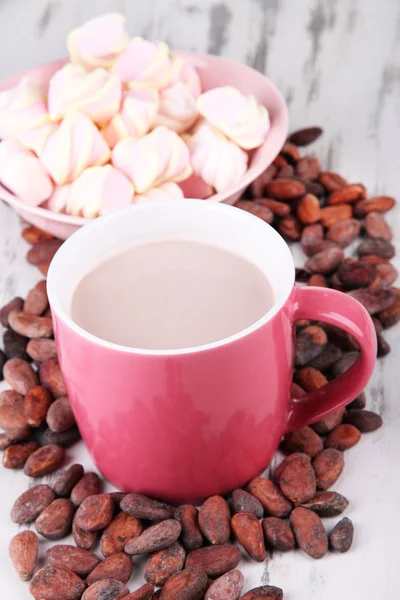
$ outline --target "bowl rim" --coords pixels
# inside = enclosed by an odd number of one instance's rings
[[[216,62],[245,69],[251,71],[265,81],[270,87],[278,101],[279,109],[273,122],[273,127],[276,136],[274,140],[277,146],[275,158],[286,140],[289,128],[289,113],[287,104],[282,94],[277,87],[266,75],[243,63],[227,58],[202,52],[181,50],[172,50],[177,54],[186,58],[196,67],[201,68],[207,66],[207,62]],[[0,182],[0,198],[17,210],[23,210],[32,215],[77,227],[81,227],[93,220],[83,217],[54,212],[46,208],[39,206],[30,205],[8,190]],[[247,187],[273,162],[273,158],[268,160],[268,164],[262,161],[256,166],[251,165],[241,179],[235,184],[222,192],[216,193],[204,200],[215,202],[223,202],[241,192]],[[14,85],[23,77],[50,66],[56,65],[61,67],[68,62],[69,58],[58,58],[18,72],[10,76],[0,80],[0,91],[5,90]],[[270,144],[269,136],[268,134],[260,148]]]

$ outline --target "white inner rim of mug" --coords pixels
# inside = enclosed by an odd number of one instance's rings
[[[269,321],[280,311],[291,293],[294,282],[294,263],[288,246],[275,230],[260,219],[244,211],[228,205],[199,200],[186,199],[155,202],[129,207],[94,220],[83,227],[65,241],[52,260],[47,279],[47,289],[52,311],[71,329],[81,336],[105,347],[123,352],[151,355],[179,355],[214,349],[243,338]],[[264,316],[249,327],[221,340],[195,347],[169,350],[152,350],[128,347],[109,342],[89,333],[77,325],[70,316],[70,307],[73,294],[78,284],[86,274],[106,259],[132,246],[168,240],[196,241],[216,246],[241,256],[254,263],[264,274],[271,284],[274,294],[274,304]]]

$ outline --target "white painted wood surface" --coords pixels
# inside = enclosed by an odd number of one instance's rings
[[[130,33],[168,42],[172,47],[212,52],[245,62],[264,72],[275,81],[289,102],[292,129],[305,125],[322,124],[326,135],[313,147],[326,167],[335,169],[352,180],[367,183],[370,193],[381,192],[400,196],[400,13],[399,0],[232,0],[0,0],[0,36],[1,42],[0,77],[51,59],[65,55],[65,38],[68,31],[92,16],[111,10],[126,13]],[[358,446],[346,454],[345,472],[336,489],[352,501],[347,514],[354,521],[356,530],[354,546],[346,556],[330,555],[316,563],[300,552],[276,554],[260,566],[243,559],[246,589],[268,583],[284,588],[285,600],[398,600],[400,585],[400,573],[398,562],[400,475],[398,433],[400,429],[398,370],[400,355],[400,327],[387,333],[394,351],[383,361],[379,361],[368,389],[368,404],[385,418],[385,425],[379,432],[365,436]],[[4,205],[0,205],[0,306],[16,294],[24,295],[39,277],[37,271],[23,260],[28,246],[20,239],[18,218]],[[1,469],[0,475],[0,600],[26,600],[30,597],[26,585],[18,581],[8,559],[7,544],[18,528],[9,522],[9,511],[15,498],[27,488],[27,478],[22,474]],[[78,460],[89,468],[92,464],[82,444],[68,451],[69,462]],[[391,213],[390,220],[400,240],[399,210]],[[139,567],[134,567],[133,588],[139,583]],[[338,519],[325,520],[329,529]]]

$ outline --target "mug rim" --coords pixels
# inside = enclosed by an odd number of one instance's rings
[[[202,206],[204,211],[228,213],[234,211],[235,215],[250,225],[262,226],[269,230],[269,234],[281,248],[280,256],[284,264],[282,270],[282,279],[287,280],[282,285],[288,289],[279,301],[275,300],[271,308],[259,319],[251,325],[232,335],[216,341],[191,347],[172,349],[145,349],[126,346],[105,340],[85,330],[77,324],[63,307],[57,291],[57,280],[59,276],[60,266],[74,246],[96,229],[102,230],[108,222],[121,219],[133,211],[152,211],[166,205],[166,201],[154,201],[124,208],[95,219],[78,230],[63,243],[56,253],[51,262],[47,276],[47,292],[52,312],[70,329],[78,335],[99,346],[127,354],[154,356],[178,356],[198,353],[219,348],[243,339],[258,330],[271,320],[283,308],[291,294],[295,281],[295,267],[293,258],[288,245],[277,231],[258,217],[248,212],[223,203],[213,202],[205,202],[201,199],[189,199],[167,200],[168,208],[173,209],[196,207]]]

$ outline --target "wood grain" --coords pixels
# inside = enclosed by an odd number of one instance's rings
[[[126,13],[130,33],[153,39],[163,39],[173,47],[211,52],[244,62],[266,73],[284,93],[290,108],[292,130],[305,125],[322,124],[326,133],[313,148],[327,168],[334,168],[354,182],[363,181],[371,193],[400,194],[399,143],[400,135],[400,4],[395,0],[368,1],[356,0],[225,0],[148,0],[144,2],[129,0],[0,0],[0,33],[2,44],[1,77],[66,54],[65,37],[69,30],[93,16],[109,11]],[[398,433],[400,426],[397,374],[400,357],[400,327],[387,333],[393,352],[383,361],[379,361],[368,389],[368,405],[384,417],[386,425],[379,431],[364,437],[361,444],[347,454],[345,472],[336,489],[351,501],[347,514],[354,520],[356,530],[354,547],[346,557],[332,554],[316,563],[299,552],[284,554],[276,553],[261,565],[242,560],[247,590],[261,583],[282,586],[287,600],[361,600],[365,599],[394,600],[399,594],[398,542],[400,531],[397,506],[400,489],[400,470],[398,466]],[[19,237],[20,224],[14,213],[0,204],[0,305],[16,294],[24,295],[39,277],[37,271],[23,260],[28,246]],[[28,591],[11,570],[7,552],[8,541],[16,531],[8,516],[13,500],[27,487],[28,479],[21,474],[0,470],[0,565],[1,597],[28,600]],[[91,463],[82,444],[67,453],[71,461],[79,460],[89,467]],[[400,240],[399,209],[390,213],[390,222]],[[339,519],[327,519],[329,530]],[[141,582],[136,574],[135,587]]]

